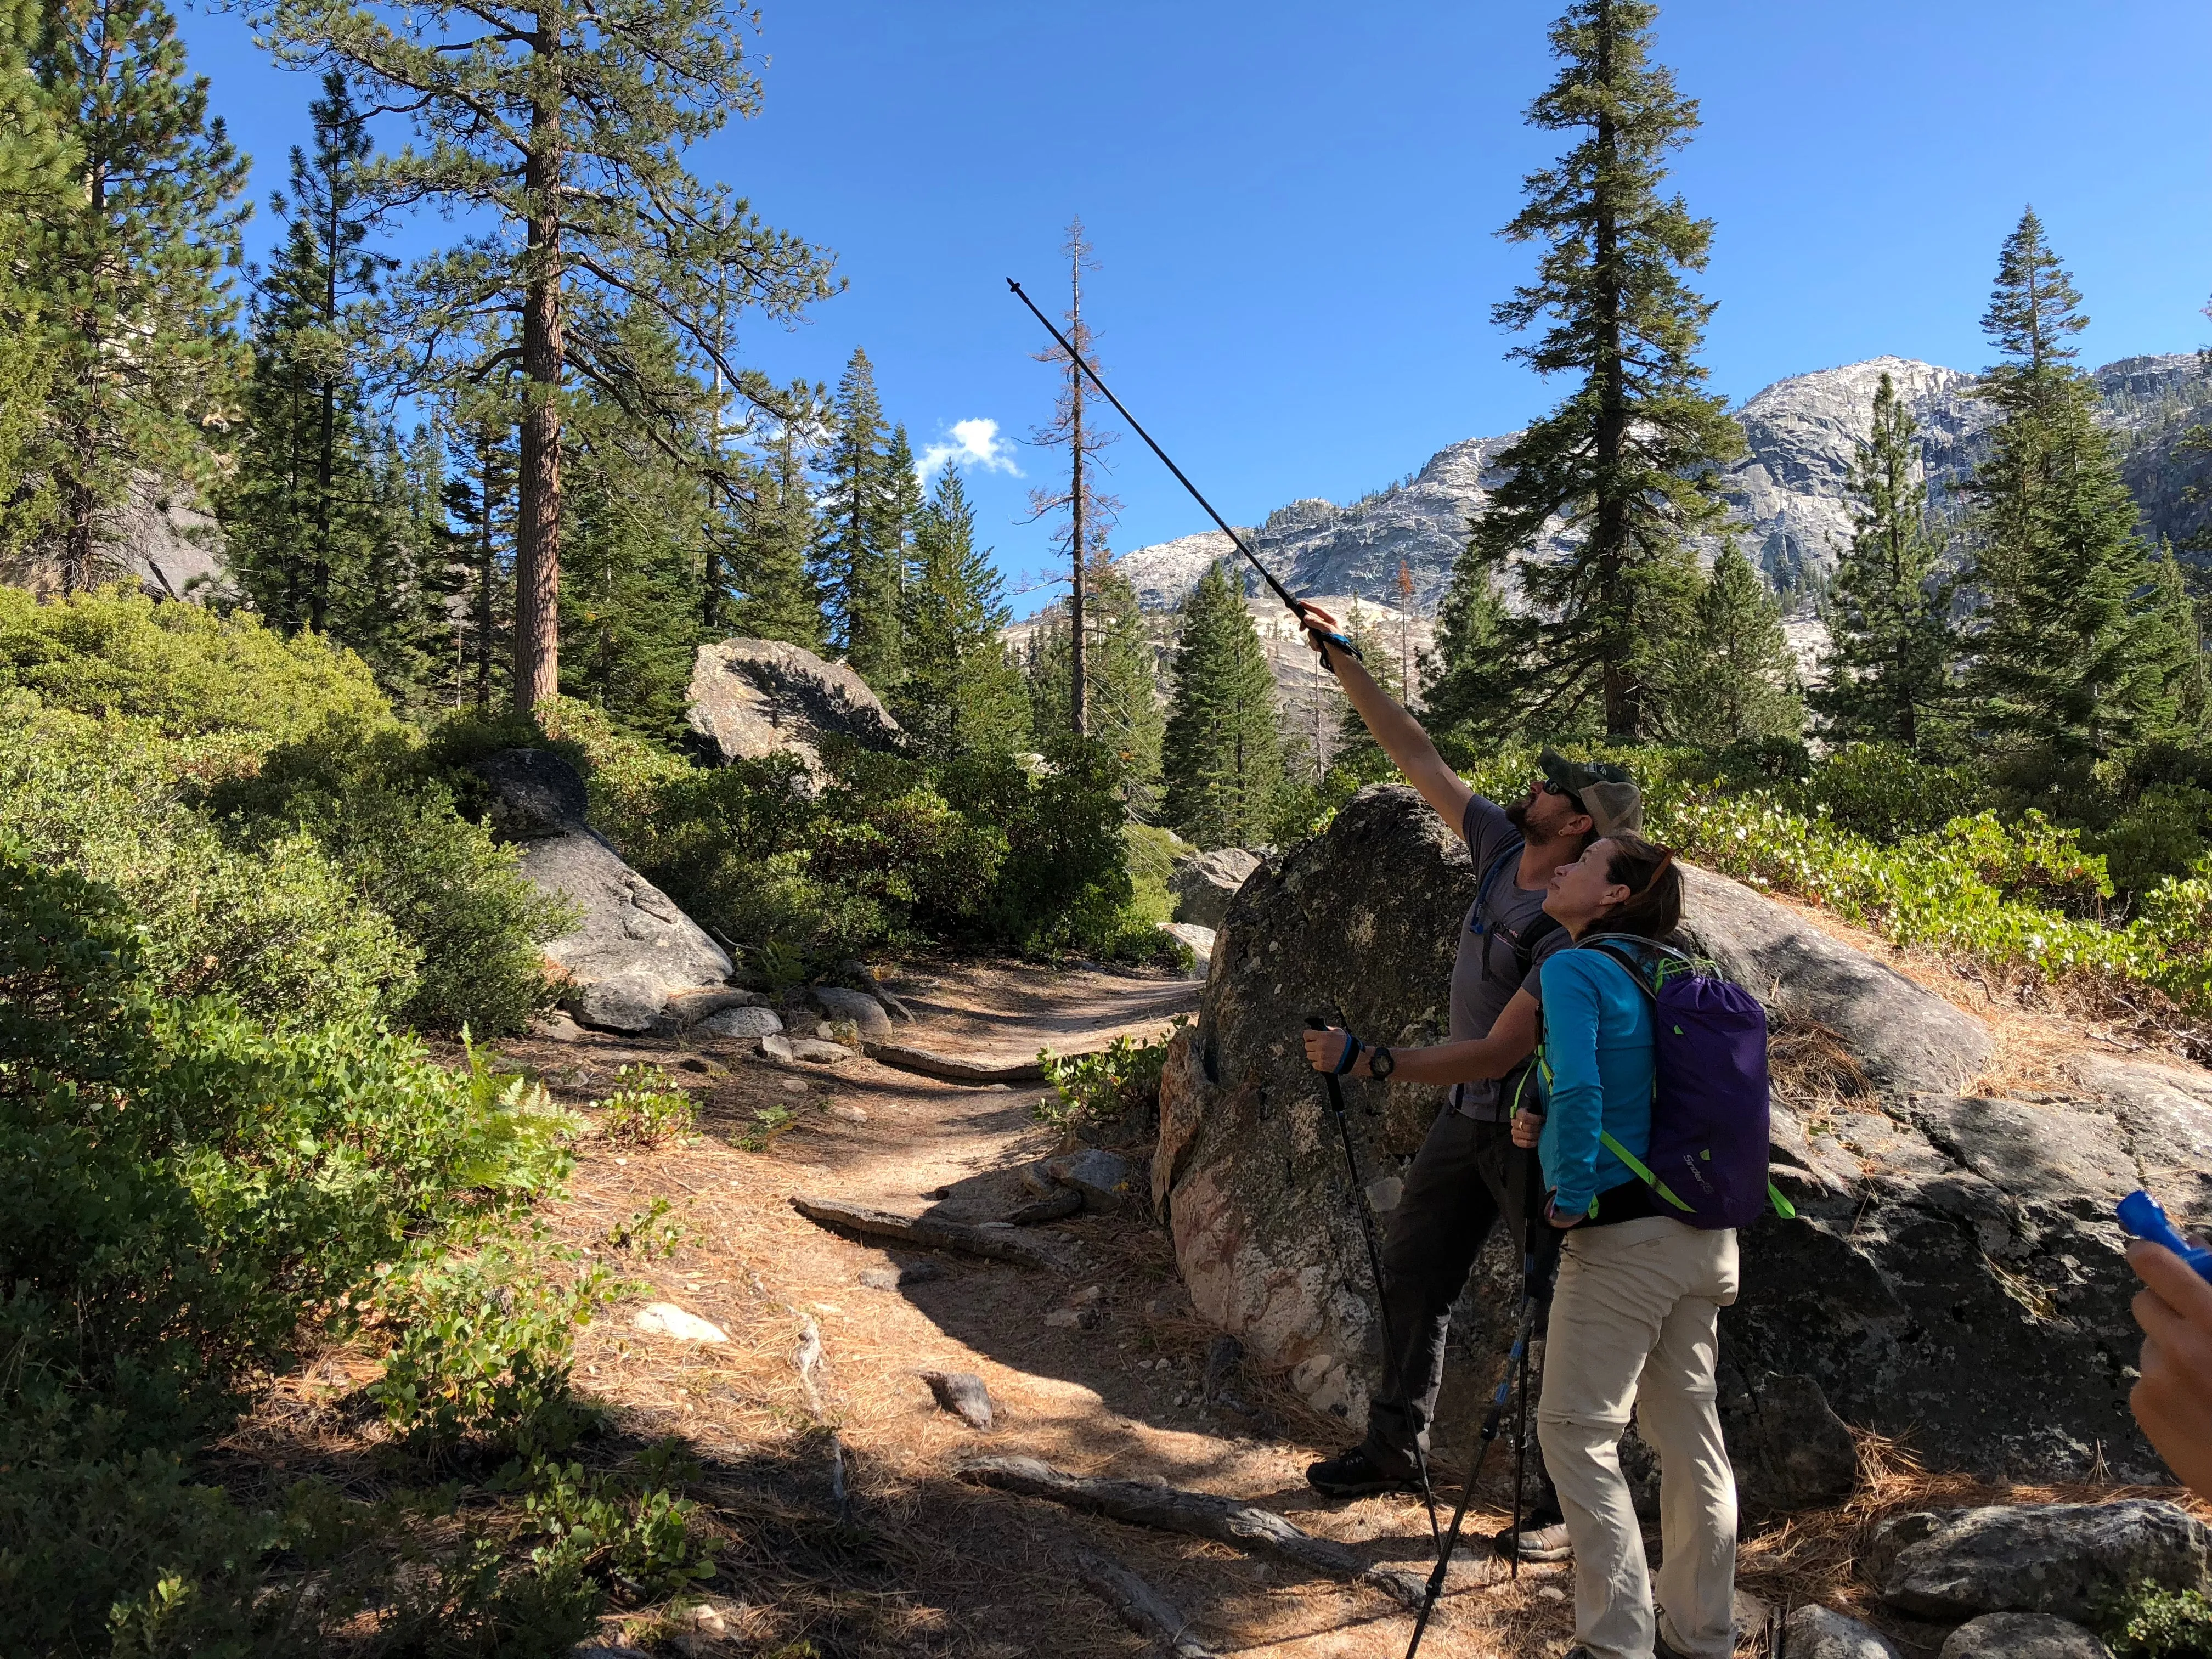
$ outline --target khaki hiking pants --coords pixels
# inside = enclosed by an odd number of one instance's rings
[[[1555,1293],[1538,1416],[1540,1446],[1560,1498],[1576,1554],[1576,1637],[1595,1659],[1652,1659],[1656,1612],[1642,1536],[1619,1459],[1619,1443],[1634,1407],[1639,1430],[1661,1461],[1662,1565],[1657,1576],[1657,1634],[1691,1659],[1727,1659],[1730,1656],[1737,1494],[1716,1409],[1717,1313],[1738,1295],[1738,1255],[1734,1231],[1701,1231],[1661,1215],[1568,1231]]]

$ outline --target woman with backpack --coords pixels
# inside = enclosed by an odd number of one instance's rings
[[[1544,906],[1577,941],[1542,964],[1544,1115],[1525,1111],[1515,1121],[1516,1143],[1537,1148],[1547,1194],[1547,1218],[1565,1234],[1538,1411],[1539,1440],[1565,1512],[1577,1572],[1575,1659],[1725,1659],[1731,1650],[1736,1493],[1716,1409],[1717,1314],[1738,1294],[1735,1231],[1687,1225],[1648,1182],[1656,1069],[1652,976],[1662,944],[1681,923],[1684,885],[1672,853],[1632,836],[1600,839],[1553,877]],[[1662,1564],[1656,1599],[1617,1448],[1632,1410],[1662,1465]]]

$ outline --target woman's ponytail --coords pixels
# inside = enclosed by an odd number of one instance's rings
[[[1680,927],[1684,907],[1684,883],[1673,851],[1625,832],[1606,837],[1612,852],[1607,872],[1609,881],[1629,889],[1631,896],[1600,919],[1599,927],[1607,933],[1624,933],[1654,940],[1665,940]]]

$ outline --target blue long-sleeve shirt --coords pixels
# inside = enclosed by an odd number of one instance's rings
[[[1641,1160],[1649,1149],[1654,1074],[1654,1034],[1648,999],[1620,963],[1599,949],[1559,950],[1543,963],[1540,973],[1544,1034],[1542,1073],[1547,1107],[1538,1149],[1543,1175],[1560,1214],[1587,1212],[1597,1194],[1635,1177],[1631,1170],[1601,1144],[1601,1129]]]

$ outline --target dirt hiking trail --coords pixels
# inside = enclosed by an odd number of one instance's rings
[[[568,1199],[549,1214],[554,1230],[728,1334],[727,1344],[679,1341],[636,1329],[630,1302],[581,1334],[578,1387],[615,1409],[623,1438],[681,1435],[702,1463],[695,1491],[725,1532],[721,1575],[710,1588],[727,1646],[689,1638],[698,1651],[768,1652],[804,1638],[825,1656],[1133,1655],[1152,1650],[1080,1583],[1075,1558],[1088,1549],[1130,1568],[1188,1619],[1194,1638],[1217,1653],[1318,1656],[1402,1652],[1412,1616],[1386,1594],[1218,1543],[1110,1521],[958,1480],[959,1466],[980,1456],[1030,1456],[1073,1474],[1165,1483],[1255,1503],[1374,1562],[1425,1573],[1433,1549],[1419,1503],[1396,1496],[1334,1504],[1306,1489],[1304,1466],[1345,1437],[1266,1378],[1237,1375],[1227,1390],[1244,1413],[1202,1398],[1213,1330],[1194,1316],[1141,1191],[1125,1216],[1081,1215],[1021,1232],[1060,1238],[1082,1264],[1069,1274],[863,1237],[803,1218],[788,1201],[801,1193],[979,1223],[1035,1200],[1018,1172],[1065,1146],[1030,1115],[1043,1085],[966,1086],[855,1058],[834,1068],[755,1058],[749,1045],[702,1036],[635,1041],[589,1032],[578,1041],[523,1040],[501,1048],[571,1104],[609,1092],[623,1063],[660,1063],[702,1103],[699,1134],[688,1144],[632,1153],[587,1139]],[[898,1041],[981,1065],[1032,1062],[1040,1047],[1086,1051],[1121,1033],[1153,1037],[1197,1006],[1195,983],[1015,964],[929,962],[888,981],[915,1018]],[[1536,1568],[1505,1585],[1486,1540],[1503,1517],[1484,1508],[1425,1650],[1440,1656],[1532,1652],[1566,1636],[1561,1570]],[[669,1259],[645,1263],[605,1247],[609,1231],[659,1197],[669,1200],[686,1240]],[[996,1420],[981,1434],[937,1404],[922,1371],[974,1372],[987,1386]],[[1148,1147],[1128,1148],[1141,1187]],[[802,1377],[811,1330],[822,1356]]]

